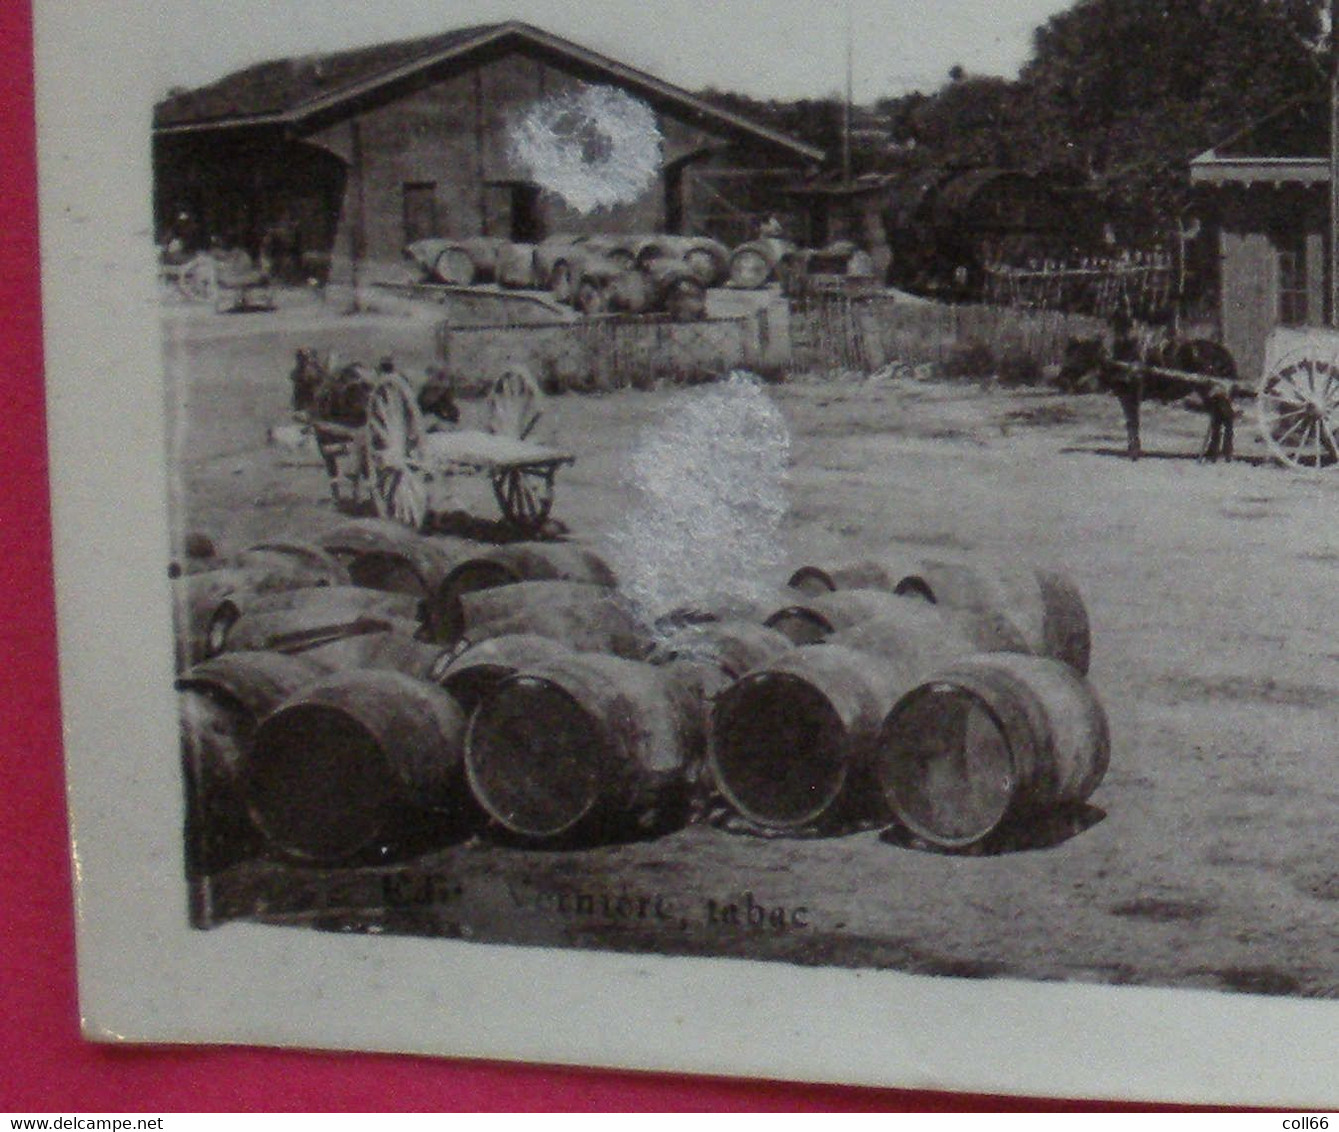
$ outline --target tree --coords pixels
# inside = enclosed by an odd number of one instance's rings
[[[1079,162],[1117,198],[1138,206],[1159,222],[1169,222],[1188,200],[1188,159],[1293,98],[1317,97],[1323,90],[1324,67],[1316,55],[1322,29],[1321,4],[1314,0],[1080,0],[1070,9],[1052,17],[1034,33],[1033,55],[1019,76],[1041,128],[1034,131],[1033,150],[1041,160]]]
[[[884,134],[880,145],[858,137],[854,155],[855,170],[907,169],[912,175],[947,166],[994,165],[1030,170],[1066,170],[1089,179],[1123,212],[1160,231],[1172,227],[1189,202],[1189,161],[1193,156],[1298,98],[1322,98],[1327,84],[1326,0],[1078,0],[1034,31],[1032,53],[1017,79],[970,75],[958,64],[938,91],[878,100],[874,108]],[[834,162],[841,145],[841,106],[839,98],[766,103],[736,95],[707,92],[719,103],[826,149]]]

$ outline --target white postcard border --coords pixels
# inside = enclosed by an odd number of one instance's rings
[[[162,370],[150,232],[148,136],[155,4],[38,0],[35,5],[48,410],[64,728],[77,883],[80,1003],[88,1037],[117,1042],[230,1043],[375,1050],[917,1088],[1249,1105],[1333,1105],[1339,1004],[1222,994],[939,978],[722,960],[677,959],[275,930],[237,924],[207,933],[187,928],[178,823],[180,810],[168,611]]]

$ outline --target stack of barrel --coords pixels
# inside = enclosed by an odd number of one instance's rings
[[[788,294],[800,296],[824,281],[874,280],[875,270],[871,257],[850,241],[837,241],[819,249],[802,248],[780,237],[761,237],[730,248],[710,237],[663,234],[558,234],[538,243],[518,243],[496,237],[434,238],[417,241],[404,248],[404,257],[418,267],[424,280],[459,287],[495,284],[506,289],[546,290],[559,302],[590,314],[609,312],[643,313],[664,312],[677,322],[698,319],[704,316],[706,290],[717,286],[755,291],[779,283]]]
[[[1105,715],[1087,680],[1090,626],[1075,585],[1058,572],[981,560],[885,560],[798,569],[775,599],[750,610],[693,609],[647,624],[620,592],[610,567],[589,547],[563,542],[490,546],[418,534],[380,520],[357,520],[320,536],[317,547],[271,543],[261,554],[271,579],[285,553],[297,562],[288,585],[251,595],[180,678],[191,864],[205,875],[267,849],[313,864],[358,864],[444,845],[483,828],[527,844],[588,844],[663,833],[723,806],[751,829],[809,833],[895,825],[926,844],[950,850],[979,846],[1000,829],[1085,800],[1102,779],[1110,750]],[[198,574],[181,581],[215,594]]]
[[[407,245],[404,256],[419,267],[425,280],[460,287],[494,283],[506,289],[547,289],[556,300],[586,313],[664,313],[673,321],[694,321],[705,317],[707,289],[726,281],[730,252],[711,238],[664,235],[555,236],[539,244],[518,243],[490,237],[456,239],[431,238]]]

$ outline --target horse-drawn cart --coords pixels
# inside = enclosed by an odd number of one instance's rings
[[[527,371],[516,369],[503,374],[494,384],[487,399],[483,429],[459,429],[430,421],[408,380],[397,372],[380,373],[368,394],[364,424],[353,426],[307,414],[304,418],[314,433],[336,501],[371,499],[380,515],[422,530],[443,507],[450,478],[460,475],[487,475],[504,518],[527,535],[539,532],[551,512],[557,469],[576,460],[572,454],[555,450],[529,439],[542,414],[542,394]]]
[[[1268,339],[1262,377],[1254,386],[1238,380],[1232,356],[1219,344],[1199,339],[1170,344],[1166,349],[1140,350],[1138,361],[1112,357],[1103,344],[1088,340],[1072,341],[1061,372],[1062,387],[1074,388],[1089,374],[1096,374],[1098,384],[1116,395],[1125,413],[1129,454],[1136,459],[1141,453],[1139,433],[1140,405],[1145,398],[1166,403],[1196,396],[1210,416],[1210,426],[1200,453],[1202,458],[1233,457],[1234,399],[1254,398],[1256,431],[1273,459],[1297,469],[1323,469],[1339,465],[1339,332],[1310,328],[1278,328]]]

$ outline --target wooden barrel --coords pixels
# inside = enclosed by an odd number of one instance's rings
[[[368,518],[343,523],[320,537],[321,545],[343,563],[353,585],[426,598],[460,560],[478,549],[470,540],[423,535],[391,520]]]
[[[618,273],[605,285],[604,296],[608,311],[641,314],[657,309],[658,295],[656,284],[644,270],[633,269]]]
[[[461,764],[466,717],[453,699],[438,686],[388,670],[337,673],[291,696],[262,722],[243,768],[242,778],[250,814],[268,842],[289,856],[313,862],[336,863],[397,844],[427,825],[439,844],[467,829],[476,812],[469,801]]]
[[[429,679],[446,649],[415,639],[413,623],[391,623],[390,627],[365,627],[342,633],[333,633],[318,643],[307,644],[288,654],[309,658],[331,671],[368,670],[394,671],[423,680]],[[284,643],[275,646],[284,652]],[[239,630],[246,621],[239,622]]]
[[[536,270],[536,244],[506,242],[499,247],[496,264],[496,280],[502,287],[514,289],[536,289],[540,282]]]
[[[684,263],[676,261],[658,260],[649,264],[644,270],[651,279],[655,290],[657,309],[662,309],[674,322],[699,321],[706,316],[706,288]]]
[[[1001,615],[962,610],[947,610],[919,600],[900,597],[880,608],[872,619],[855,622],[828,637],[827,642],[895,661],[919,678],[927,677],[933,670],[964,656],[981,653],[1010,652],[1029,654],[1030,650],[1020,631]]]
[[[294,655],[307,653],[350,638],[394,632],[412,639],[418,628],[417,622],[406,618],[391,616],[375,609],[368,612],[317,603],[309,607],[253,611],[242,615],[229,631],[226,641],[227,652],[245,652],[271,651]]]
[[[464,761],[475,800],[504,828],[530,839],[578,838],[599,842],[662,826],[681,812],[685,797],[691,722],[686,721],[660,670],[650,665],[592,653],[575,653],[557,663],[532,667],[505,679],[475,711],[469,728]]]
[[[475,283],[479,273],[474,259],[466,249],[458,244],[452,244],[442,249],[433,262],[432,275],[441,283],[454,286],[469,286]]]
[[[431,281],[439,278],[437,271],[438,262],[447,251],[456,245],[454,241],[438,237],[431,237],[412,242],[404,247],[403,252],[404,258],[416,264],[423,274],[423,279]]]
[[[676,661],[695,661],[715,666],[730,680],[738,679],[792,648],[794,644],[780,632],[754,622],[737,620],[685,625],[656,644],[654,659],[656,663],[670,663]]]
[[[586,582],[607,586],[616,586],[616,576],[600,555],[576,543],[525,542],[494,547],[458,559],[436,587],[426,602],[425,617],[429,635],[438,642],[452,645],[464,632],[464,617],[461,600],[465,594],[526,581],[543,580],[562,580]]]
[[[1003,824],[1087,799],[1101,782],[1109,762],[1110,744],[1107,717],[1091,686],[1068,665],[1048,657],[992,654],[962,658],[906,693],[891,710],[880,729],[875,754],[876,771],[888,806],[901,824],[930,843],[947,849],[977,845]]]
[[[705,288],[717,287],[728,278],[730,266],[730,252],[722,243],[707,237],[694,237],[689,239],[688,245],[681,253],[681,257],[693,275]]]
[[[657,618],[656,627],[665,636],[682,627],[724,621],[745,621],[760,625],[777,610],[806,600],[805,595],[788,587],[776,587],[760,586],[756,592],[704,594],[685,604],[678,606]]]
[[[289,580],[294,587],[332,585],[349,585],[351,581],[347,570],[339,560],[323,547],[310,543],[288,540],[271,540],[252,545],[236,556],[234,564],[238,569],[268,573]]]
[[[179,670],[222,653],[226,646],[227,636],[252,594],[248,584],[248,573],[230,567],[176,577],[172,583],[177,642],[177,666]]]
[[[656,261],[673,263],[683,268],[704,288],[716,286],[728,276],[730,252],[723,244],[708,237],[697,237],[662,234],[644,239],[637,245],[635,265],[643,270]]]
[[[455,287],[466,287],[486,281],[477,259],[464,244],[452,244],[444,249],[432,266],[432,273],[440,281]]]
[[[880,656],[903,657],[920,673],[928,674],[929,667],[942,665],[961,656],[977,653],[1013,652],[1028,655],[1033,654],[1021,632],[1002,615],[961,610],[940,609],[927,603],[907,600],[904,609],[886,611],[871,621],[834,632],[826,641]]]
[[[626,235],[605,233],[587,237],[581,245],[582,253],[585,258],[584,271],[597,275],[602,283],[607,281],[613,274],[633,268],[636,263],[637,248],[644,238],[633,234]]]
[[[420,602],[412,595],[386,592],[357,586],[332,586],[280,592],[262,595],[249,604],[248,613],[253,615],[292,613],[308,619],[308,623],[314,625],[336,624],[363,619],[394,621],[417,621]]]
[[[895,618],[901,616],[913,599],[883,590],[865,589],[834,590],[778,609],[765,620],[766,625],[784,634],[797,645],[821,643],[835,633],[884,617]]]
[[[745,289],[759,289],[771,282],[784,258],[794,252],[794,246],[786,241],[773,238],[765,238],[748,242],[737,247],[730,256],[728,286]]]
[[[429,673],[429,678],[447,690],[469,714],[504,680],[519,671],[536,665],[560,662],[573,651],[559,641],[533,634],[518,633],[491,638],[469,645],[459,652],[443,653]]]
[[[687,777],[698,813],[706,811],[718,794],[706,763],[711,710],[716,698],[743,676],[787,652],[794,646],[781,634],[752,621],[737,620],[685,625],[657,644],[652,661],[661,667],[669,690],[680,706],[681,717],[689,722],[685,731],[689,753]]]
[[[870,751],[879,727],[898,696],[913,682],[911,674],[892,662],[839,646],[823,644],[794,648],[734,683],[717,697],[711,713],[711,736],[708,759],[718,789],[740,814],[762,827],[782,830],[795,829],[881,805],[867,782]]]
[[[810,596],[846,589],[875,589],[923,597],[929,600],[929,596],[915,580],[921,565],[918,558],[891,552],[877,558],[834,564],[807,564],[797,569],[788,580],[788,585]]]
[[[949,608],[1001,613],[1021,629],[1031,651],[1066,662],[1083,676],[1090,669],[1091,633],[1086,607],[1076,584],[1066,574],[1026,563],[981,557],[966,561],[921,559],[914,583],[908,579],[903,585],[921,587],[933,602]]]
[[[589,583],[558,580],[529,581],[468,593],[462,596],[463,628],[461,639],[474,643],[512,634],[528,634],[548,637],[579,651],[605,652],[628,659],[645,660],[653,650],[652,631],[640,621],[627,601],[612,588]]]
[[[574,293],[572,303],[575,309],[586,315],[596,315],[604,313],[610,309],[608,283],[596,277],[587,275],[580,279]]]
[[[499,237],[468,237],[459,241],[459,245],[470,259],[474,267],[473,283],[486,283],[495,281],[497,277],[498,263],[501,251],[506,242]]]
[[[258,836],[247,813],[239,777],[241,765],[261,719],[300,688],[320,680],[325,669],[309,660],[270,653],[228,654],[196,665],[178,678],[182,768],[186,799],[185,844],[187,870],[193,875],[212,875],[254,855],[259,847]]]
[[[179,670],[217,655],[227,647],[230,632],[245,611],[278,603],[300,601],[307,595],[349,588],[324,584],[325,572],[313,570],[296,557],[274,554],[258,558],[247,568],[232,566],[176,577],[173,581],[173,596],[177,627]]]
[[[557,264],[576,254],[573,249],[578,247],[582,238],[572,234],[560,234],[546,238],[535,246],[534,264],[540,288],[548,287],[550,278]]]

